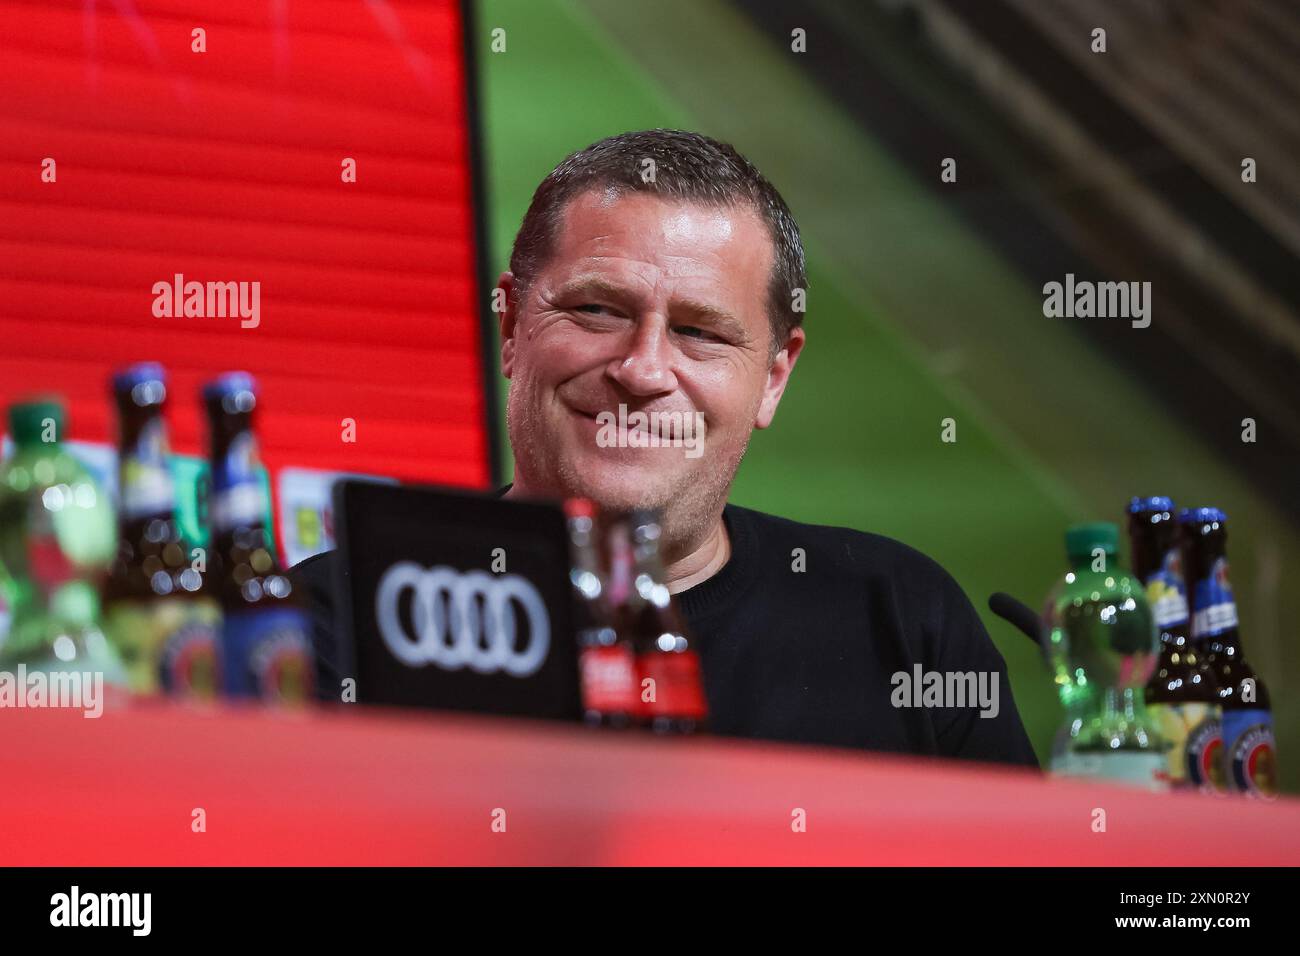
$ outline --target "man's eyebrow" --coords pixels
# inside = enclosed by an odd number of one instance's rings
[[[553,295],[558,299],[586,295],[617,300],[624,300],[632,298],[632,293],[624,287],[603,277],[602,276],[576,276],[562,284]]]

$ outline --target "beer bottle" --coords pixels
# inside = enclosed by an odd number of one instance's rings
[[[613,565],[621,560],[630,567],[630,586],[619,610],[620,629],[630,637],[636,658],[639,716],[654,732],[665,734],[691,734],[705,730],[707,711],[697,644],[684,625],[668,589],[660,551],[662,524],[656,511],[633,510],[617,524],[611,543],[611,578],[618,578]],[[618,557],[625,544],[630,544],[630,559]]]
[[[1191,641],[1187,591],[1183,574],[1179,534],[1172,499],[1162,496],[1134,497],[1127,508],[1131,567],[1145,586],[1161,642],[1156,669],[1145,689],[1146,706],[1162,736],[1169,742],[1167,774],[1171,788],[1213,792],[1225,790],[1220,764],[1222,743],[1217,679],[1207,660],[1199,656]]]
[[[150,695],[163,693],[204,698],[215,698],[218,687],[216,644],[221,612],[211,588],[207,586],[205,559],[192,562],[175,515],[176,497],[170,470],[164,411],[167,392],[163,367],[144,362],[120,371],[111,381],[118,418],[119,489],[118,548],[104,586],[105,630],[127,666],[132,692]]]
[[[212,557],[218,579],[217,589],[224,616],[219,646],[224,692],[234,697],[257,697],[273,703],[299,703],[313,697],[315,663],[310,638],[310,624],[286,574],[282,572],[274,556],[265,524],[266,502],[252,420],[257,401],[255,382],[244,372],[227,373],[204,387],[203,396],[210,429]]]
[[[1192,593],[1192,641],[1206,657],[1218,680],[1222,719],[1222,768],[1228,791],[1271,799],[1277,795],[1277,774],[1270,702],[1267,688],[1242,655],[1235,601],[1229,579],[1226,552],[1226,515],[1218,508],[1195,508],[1180,511],[1184,565]]]
[[[571,582],[573,587],[584,721],[590,725],[623,728],[631,726],[636,708],[637,691],[634,655],[629,640],[616,630],[606,590],[606,578],[603,573],[597,528],[599,521],[595,504],[588,499],[572,498],[565,502],[571,553]]]

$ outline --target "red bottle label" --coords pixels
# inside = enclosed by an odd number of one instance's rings
[[[29,577],[43,588],[50,589],[73,579],[77,572],[55,534],[51,533],[30,533],[27,542],[27,556]]]
[[[707,713],[698,654],[692,650],[680,652],[653,652],[641,655],[638,660],[638,696],[641,714],[647,717],[662,716],[703,720]]]
[[[594,646],[583,649],[580,658],[583,705],[585,711],[609,714],[622,713],[631,714],[636,712],[636,677],[634,657],[628,644],[621,643],[610,646]]]

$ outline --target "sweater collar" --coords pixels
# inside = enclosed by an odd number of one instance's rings
[[[708,616],[725,607],[729,599],[750,578],[756,559],[752,524],[748,510],[728,503],[724,509],[723,518],[729,538],[731,553],[726,564],[713,576],[674,596],[682,612],[691,621]],[[495,497],[504,497],[513,485],[507,484],[495,491]]]

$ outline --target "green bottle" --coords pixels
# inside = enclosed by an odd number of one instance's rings
[[[1054,744],[1050,767],[1054,773],[1131,783],[1153,790],[1165,789],[1166,744],[1146,711],[1143,692],[1158,659],[1159,637],[1142,581],[1117,562],[1118,530],[1115,524],[1098,522],[1073,526],[1065,534],[1070,569],[1050,593],[1045,614],[1050,626],[1044,650],[1067,718]]]
[[[116,546],[116,531],[112,504],[90,474],[61,444],[65,423],[64,407],[55,399],[14,404],[9,411],[9,429],[14,445],[13,455],[0,466],[0,557],[11,616],[9,632],[0,650],[0,670],[13,671],[22,664],[26,672],[101,672],[106,687],[124,687],[126,676],[119,659],[100,627],[98,581]]]

